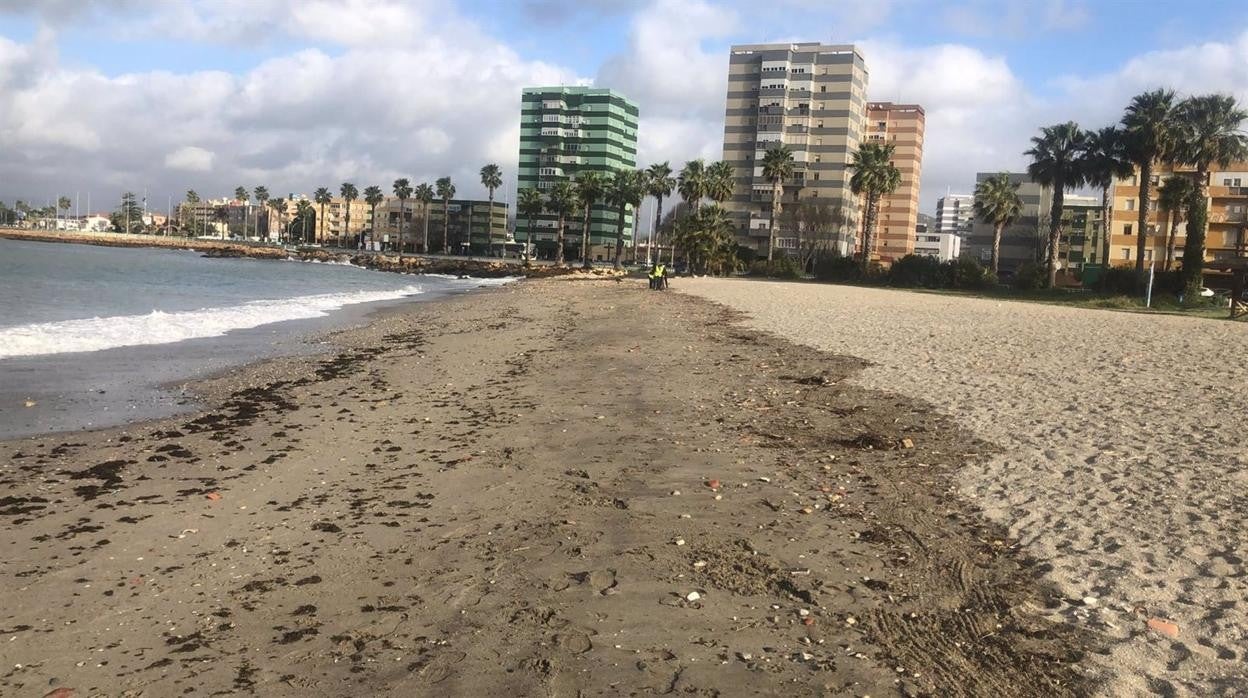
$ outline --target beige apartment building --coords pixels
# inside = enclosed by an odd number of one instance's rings
[[[763,177],[762,162],[766,150],[782,143],[792,150],[796,166],[793,178],[783,183],[782,207],[802,200],[839,207],[847,221],[832,243],[842,254],[852,254],[858,217],[858,199],[850,192],[847,165],[863,138],[866,125],[866,94],[868,74],[863,56],[854,45],[826,45],[818,43],[740,44],[730,48],[723,159],[736,167],[736,179],[732,197],[726,204],[737,230],[740,243],[766,255],[769,237],[772,185]],[[777,246],[784,250],[797,248],[795,233],[781,229]],[[906,234],[907,239],[914,233],[913,219]]]
[[[914,252],[915,234],[919,211],[919,200],[924,134],[925,114],[923,108],[916,104],[896,104],[889,102],[873,102],[867,104],[867,124],[865,142],[887,143],[895,147],[894,165],[900,170],[901,184],[895,192],[883,198],[880,205],[875,248],[870,256],[888,265]],[[866,237],[860,234],[859,243]]]
[[[1243,255],[1248,244],[1248,163],[1233,163],[1229,167],[1212,171],[1209,178],[1208,225],[1205,243],[1205,258],[1207,262]],[[1113,189],[1110,261],[1113,266],[1134,267],[1137,259],[1139,201],[1138,170],[1132,176],[1117,180]],[[1159,271],[1164,265],[1168,229],[1167,224],[1168,212],[1161,211],[1157,204],[1160,185],[1170,175],[1194,177],[1196,172],[1191,167],[1171,167],[1159,163],[1155,165],[1150,196],[1144,263],[1146,267],[1154,263]],[[1176,253],[1170,268],[1179,268],[1186,240],[1186,222],[1175,227]]]

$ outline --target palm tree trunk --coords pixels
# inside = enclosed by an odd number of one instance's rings
[[[871,254],[875,240],[875,227],[878,216],[879,194],[871,191],[868,195],[867,213],[864,222],[864,233],[861,268],[865,276],[870,264]]]
[[[1048,288],[1055,288],[1059,259],[1060,240],[1062,229],[1062,209],[1064,201],[1064,182],[1060,180],[1054,182],[1054,189],[1050,213],[1048,248]]]
[[[1206,248],[1209,208],[1209,192],[1208,188],[1209,174],[1207,167],[1200,164],[1197,169],[1194,195],[1189,206],[1183,265],[1183,274],[1186,286],[1200,287],[1203,283],[1203,268]],[[1197,206],[1201,208],[1193,214],[1193,209]]]
[[[994,233],[991,258],[991,269],[994,276],[998,274],[999,270],[1000,252],[1000,245],[1004,227],[1003,223],[997,222],[994,226]]]
[[[317,236],[318,244],[324,245],[324,205],[323,203],[319,205],[320,211],[318,218],[318,222],[319,232]]]
[[[1103,273],[1109,269],[1111,261],[1111,189],[1112,184],[1102,188],[1102,200],[1101,204],[1102,216],[1102,230],[1101,230],[1103,249],[1102,259]]]
[[[780,190],[779,180],[773,181],[772,200],[772,208],[769,223],[769,240],[767,260],[769,263],[773,261],[773,252],[774,250],[780,203]]]
[[[558,221],[557,236],[556,265],[561,267],[564,263],[564,258],[565,214],[560,212]]]
[[[534,232],[534,216],[530,215],[528,218],[528,225],[525,246],[525,255],[524,262],[526,267],[531,266],[531,260],[533,244],[532,240]]]
[[[659,244],[660,238],[660,231],[662,216],[662,210],[663,196],[656,196],[656,209],[654,227],[652,231],[647,257],[648,266],[656,257],[653,249]],[[657,256],[661,256],[661,248]]]
[[[582,243],[581,247],[582,265],[583,268],[591,268],[591,263],[589,252],[590,230],[590,220],[591,216],[592,202],[586,202],[583,227],[582,232]]]
[[[422,250],[425,255],[429,254],[428,231],[429,218],[428,213],[428,202],[422,202],[423,232]]]
[[[486,224],[487,255],[492,255],[493,249],[492,224],[492,218],[494,194],[492,187],[489,191]],[[471,237],[471,221],[469,227],[469,237]]]
[[[1148,241],[1147,226],[1152,167],[1151,161],[1142,164],[1140,170],[1139,194],[1137,224],[1137,256],[1135,268],[1138,276],[1143,277],[1145,252]]]
[[[1176,228],[1177,210],[1175,211],[1170,211],[1167,217],[1168,226],[1166,247],[1163,270],[1167,272],[1170,270],[1174,256],[1176,245]]]
[[[615,253],[613,263],[613,269],[617,270],[621,268],[622,255],[623,249],[623,235],[627,205],[621,205],[619,208],[619,214],[617,224],[617,236]]]

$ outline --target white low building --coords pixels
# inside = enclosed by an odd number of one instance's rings
[[[928,232],[926,225],[917,226],[914,250],[915,255],[934,257],[943,262],[958,258],[961,251],[961,237],[957,234],[946,232]]]

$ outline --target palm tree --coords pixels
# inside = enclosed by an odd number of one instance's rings
[[[525,266],[530,266],[530,249],[533,243],[535,228],[535,218],[543,213],[544,203],[541,193],[537,189],[527,188],[519,191],[517,198],[517,209],[520,214],[526,216],[528,221],[527,234],[525,242]]]
[[[644,172],[638,170],[622,169],[614,172],[608,184],[606,195],[607,201],[617,208],[617,225],[616,246],[613,264],[614,269],[620,269],[624,244],[624,229],[628,207],[638,207],[645,194]]]
[[[353,201],[359,198],[359,192],[357,186],[349,182],[345,182],[340,185],[340,194],[344,201],[345,217],[343,230],[344,236],[349,238],[351,234],[350,226],[351,210],[351,206]]]
[[[676,180],[672,175],[672,171],[668,161],[653,164],[646,170],[646,188],[649,195],[655,198],[656,202],[655,221],[648,250],[647,263],[651,263],[653,259],[653,250],[659,242],[660,229],[662,218],[662,206],[664,198],[670,196],[677,184]]]
[[[301,225],[301,230],[300,239],[302,244],[307,244],[307,223],[309,216],[313,215],[314,208],[311,202],[302,197],[296,204],[296,216]]]
[[[781,208],[782,184],[784,180],[793,177],[794,161],[792,153],[786,145],[782,144],[767,150],[763,159],[763,177],[772,183],[771,217],[769,223],[769,241],[767,258],[768,262],[773,261],[773,254],[776,242],[776,235]]]
[[[1056,283],[1065,189],[1081,187],[1086,180],[1081,157],[1087,146],[1087,135],[1074,121],[1041,128],[1041,136],[1032,137],[1032,147],[1023,153],[1033,158],[1028,167],[1028,173],[1033,181],[1052,188],[1052,199],[1049,220],[1048,261],[1048,284],[1051,289]]]
[[[398,236],[399,240],[399,245],[398,247],[400,258],[403,253],[403,244],[406,220],[406,200],[411,197],[413,191],[408,178],[399,178],[394,181],[392,187],[393,193],[400,203],[400,215]]]
[[[376,231],[376,207],[384,201],[385,197],[379,186],[372,185],[365,188],[364,193],[364,200],[370,208],[370,236],[373,240],[377,240]],[[400,238],[399,253],[401,257],[401,247],[402,239]]]
[[[422,183],[414,188],[413,198],[421,203],[422,208],[423,226],[423,233],[422,252],[427,255],[429,251],[428,233],[429,215],[429,206],[434,201],[435,193],[433,188],[428,183]]]
[[[558,216],[557,238],[556,245],[556,265],[564,265],[565,220],[567,215],[578,208],[580,204],[578,200],[576,188],[570,180],[559,180],[551,187],[547,207],[550,211]]]
[[[1128,177],[1134,170],[1127,156],[1123,131],[1113,126],[1108,126],[1087,134],[1086,146],[1082,156],[1082,165],[1087,183],[1101,190],[1102,197],[1101,208],[1102,265],[1107,270],[1110,263],[1111,241],[1111,218],[1112,188],[1116,179]]]
[[[1159,89],[1134,96],[1121,121],[1124,131],[1128,157],[1139,168],[1136,273],[1143,276],[1145,252],[1148,240],[1148,216],[1151,206],[1150,189],[1154,162],[1172,160],[1176,143],[1175,94],[1173,90]]]
[[[69,211],[72,205],[72,200],[67,196],[60,196],[57,200],[58,218],[59,216],[59,211],[64,210],[68,214]],[[65,217],[68,218],[68,215]]]
[[[686,204],[693,208],[706,196],[707,186],[707,176],[705,163],[700,158],[686,162],[678,176],[677,190]]]
[[[868,142],[861,145],[853,154],[851,163],[847,166],[853,173],[850,180],[851,190],[856,195],[866,195],[867,203],[863,229],[864,233],[861,262],[861,266],[864,273],[868,270],[875,242],[875,229],[878,218],[880,198],[896,190],[900,184],[900,173],[893,163],[894,144]],[[773,200],[777,197],[773,190]]]
[[[442,250],[443,254],[449,254],[448,240],[449,236],[449,202],[455,196],[456,190],[450,177],[441,177],[435,181],[436,192],[443,204],[443,246]]]
[[[1241,126],[1248,117],[1248,113],[1238,105],[1234,97],[1229,95],[1212,94],[1190,97],[1177,106],[1179,128],[1178,159],[1195,167],[1196,171],[1195,189],[1189,209],[1189,221],[1184,252],[1182,272],[1186,286],[1200,286],[1202,282],[1207,224],[1207,205],[1210,168],[1215,164],[1226,169],[1231,163],[1248,159],[1248,138],[1241,130]]]
[[[262,186],[257,186],[254,190],[254,197],[260,207],[261,211],[265,210],[266,203],[270,197],[270,195],[266,187]],[[272,237],[271,231],[268,231],[266,226],[266,233],[268,233],[270,238]],[[258,223],[257,219],[257,230],[256,228],[257,237],[259,236]]]
[[[268,205],[273,211],[277,218],[278,224],[278,241],[281,242],[283,238],[283,230],[285,223],[285,217],[286,203],[284,199],[279,197],[268,200]]]
[[[1176,228],[1183,220],[1185,210],[1190,203],[1196,187],[1190,178],[1184,176],[1174,175],[1164,179],[1159,189],[1159,208],[1165,217],[1167,223],[1166,248],[1162,271],[1169,271],[1174,260],[1176,245]]]
[[[246,188],[242,186],[238,186],[234,193],[236,199],[245,206],[243,236],[246,240],[250,213],[250,197]]]
[[[1004,230],[1022,215],[1023,203],[1018,193],[1020,183],[1012,182],[1008,173],[1003,173],[991,176],[976,185],[973,208],[975,216],[985,223],[992,225],[994,230],[991,260],[991,269],[994,275],[999,272],[1000,243]]]
[[[325,205],[332,202],[332,196],[329,190],[324,187],[320,187],[314,193],[314,200],[319,206],[318,222],[320,230],[319,243],[325,245],[324,215]]]
[[[488,190],[488,207],[486,231],[487,248],[492,253],[493,241],[492,233],[493,207],[495,190],[502,186],[502,180],[501,171],[498,165],[492,163],[481,167],[480,176],[482,186]]]
[[[213,212],[213,220],[219,223],[224,223],[228,221],[229,216],[227,207],[223,206],[216,206]],[[224,239],[224,231],[222,234],[222,239]],[[129,233],[129,230],[125,231]]]
[[[604,173],[597,171],[585,171],[578,175],[576,179],[577,197],[584,207],[584,214],[582,227],[581,260],[583,268],[589,268],[591,264],[589,253],[592,208],[605,196],[607,182]]]
[[[709,166],[706,171],[707,178],[706,191],[706,196],[716,202],[721,204],[731,197],[734,188],[735,168],[728,161],[718,161]]]

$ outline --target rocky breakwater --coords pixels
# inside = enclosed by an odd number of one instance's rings
[[[582,276],[589,278],[610,278],[622,276],[623,272],[607,269],[582,270],[564,266],[535,266],[527,267],[510,262],[473,259],[435,258],[410,255],[406,256],[370,254],[337,254],[322,250],[301,250],[292,256],[305,261],[345,262],[362,267],[381,271],[418,274],[441,274],[482,278],[522,277],[535,278]]]

